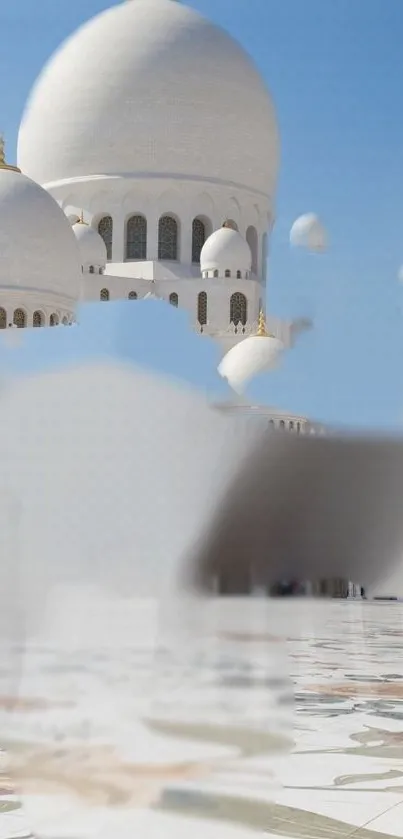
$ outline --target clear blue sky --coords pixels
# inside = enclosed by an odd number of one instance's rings
[[[277,206],[277,223],[271,247],[268,305],[271,312],[287,317],[307,313],[317,319],[315,332],[304,337],[277,373],[258,378],[249,389],[252,398],[327,420],[349,422],[356,425],[397,426],[403,421],[402,361],[403,357],[403,288],[397,283],[397,271],[403,260],[403,3],[399,0],[226,0],[192,0],[189,4],[229,30],[253,56],[270,87],[277,109],[282,141],[282,157]],[[81,0],[77,3],[56,3],[52,0],[17,0],[0,4],[0,73],[2,89],[0,128],[7,135],[10,158],[14,155],[19,119],[30,87],[45,61],[61,41],[81,23],[111,4],[108,0]],[[306,210],[319,213],[332,237],[329,254],[319,257],[290,250],[287,236],[293,219]],[[177,371],[192,379],[192,353],[185,353]],[[161,322],[158,339],[163,359],[165,341],[172,338]],[[132,314],[134,331],[146,329],[140,312]],[[135,353],[146,352],[148,336],[144,334]]]

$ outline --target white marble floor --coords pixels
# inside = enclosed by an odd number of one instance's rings
[[[305,622],[287,643],[289,665],[295,696],[293,745],[291,753],[273,752],[274,735],[268,733],[271,715],[286,722],[291,714],[288,685],[279,663],[267,676],[258,644],[267,640],[255,634],[234,638],[245,654],[237,669],[224,667],[219,689],[215,683],[212,719],[206,714],[208,690],[199,684],[190,705],[197,703],[197,693],[203,694],[204,723],[196,712],[187,716],[186,703],[180,700],[181,714],[171,714],[167,705],[163,716],[149,718],[142,734],[136,729],[134,758],[130,727],[122,727],[127,709],[123,700],[113,713],[121,718],[118,763],[106,749],[105,729],[93,732],[91,747],[96,759],[107,760],[108,780],[118,777],[120,797],[88,809],[88,801],[75,811],[75,827],[59,828],[67,792],[61,788],[51,791],[52,806],[44,836],[68,839],[77,836],[116,839],[138,836],[180,839],[192,833],[192,839],[252,839],[255,834],[293,839],[338,839],[353,836],[357,839],[403,838],[403,604],[340,601],[327,604],[326,620]],[[36,811],[43,806],[44,792],[27,783],[28,771],[24,768],[26,814],[5,777],[1,792],[0,805],[0,839],[29,836]],[[60,768],[38,747],[29,782],[36,773],[49,780],[49,771],[60,775]],[[17,720],[21,741],[39,724],[41,708],[30,708]],[[118,670],[115,662],[104,670],[108,680],[125,678],[129,662],[121,661]],[[76,660],[72,669],[65,661],[65,676],[81,685],[84,673]],[[91,762],[85,765],[79,782],[95,768]],[[138,660],[133,671],[138,686],[141,667]],[[68,792],[78,794],[77,761],[74,768],[77,788]],[[277,712],[270,705],[273,694],[277,697]],[[65,708],[63,726],[71,723]],[[103,703],[102,725],[108,717]],[[170,686],[172,697],[182,696]],[[46,805],[49,810],[49,792],[46,788]],[[45,696],[52,696],[47,686]]]

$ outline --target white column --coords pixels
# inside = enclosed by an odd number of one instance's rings
[[[113,222],[113,230],[112,253],[112,262],[123,262],[125,258],[125,226],[123,214],[116,212],[112,214]]]
[[[188,218],[181,218],[180,229],[179,254],[181,264],[192,265],[192,219]]]
[[[158,258],[158,227],[159,217],[158,213],[150,212],[147,217],[147,259],[155,262]]]

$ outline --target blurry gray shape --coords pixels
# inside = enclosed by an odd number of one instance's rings
[[[183,562],[195,540],[202,538],[221,495],[259,432],[249,420],[226,417],[209,406],[203,395],[137,368],[99,362],[87,364],[72,370],[52,372],[20,379],[18,388],[9,388],[2,403],[2,433],[0,443],[3,475],[8,475],[11,489],[25,511],[21,521],[20,596],[28,628],[45,619],[43,607],[51,588],[69,586],[77,592],[91,585],[120,597],[159,596],[177,580],[179,564]],[[2,590],[0,608],[12,611],[15,603],[6,586]]]
[[[295,320],[291,323],[290,330],[290,335],[291,347],[295,346],[295,343],[299,336],[305,332],[313,330],[314,326],[314,322],[309,318],[304,318],[302,317]]]
[[[392,575],[403,562],[403,517],[401,513],[401,501],[403,490],[403,439],[359,436],[321,437],[287,435],[275,432],[261,442],[247,464],[242,466],[230,492],[223,497],[204,543],[195,553],[193,559],[194,581],[202,588],[207,588],[211,579],[224,575],[235,593],[238,580],[246,579],[251,564],[257,577],[265,586],[280,580],[320,580],[341,578],[358,580],[369,590],[388,574]]]
[[[401,266],[398,271],[398,273],[397,277],[399,282],[402,283],[403,283],[403,266]]]

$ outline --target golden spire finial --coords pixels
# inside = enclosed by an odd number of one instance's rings
[[[76,223],[79,224],[83,225],[88,226],[84,219],[84,214],[83,210],[81,210],[80,215]]]
[[[9,170],[17,172],[20,172],[20,168],[7,164],[5,156],[5,143],[4,136],[0,133],[0,170]]]
[[[261,309],[259,313],[257,336],[262,337],[269,337],[266,326],[266,324],[263,310]]]

